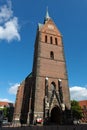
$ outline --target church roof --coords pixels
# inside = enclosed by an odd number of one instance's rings
[[[48,8],[47,10],[46,13],[44,20],[44,23],[45,23],[50,19],[52,18],[49,16]],[[44,24],[39,23],[38,24],[38,28],[41,29],[42,28]]]
[[[39,23],[38,24],[39,29],[41,29],[43,26],[43,24]]]
[[[32,71],[27,77],[27,78],[31,78],[32,76]]]

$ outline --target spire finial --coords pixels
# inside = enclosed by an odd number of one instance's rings
[[[50,19],[50,17],[48,11],[48,7],[47,5],[46,14],[45,20],[46,18],[46,20]]]
[[[48,21],[50,18],[48,11],[48,6],[46,9],[46,13],[44,21],[44,23]]]

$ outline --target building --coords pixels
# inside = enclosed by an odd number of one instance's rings
[[[6,107],[14,107],[14,104],[12,103],[1,101],[0,102],[0,108],[2,108],[2,109]]]
[[[15,108],[14,116],[14,120],[21,120],[25,123],[29,123],[31,124],[36,121],[36,118],[41,117],[44,123],[46,120],[50,120],[48,121],[51,122],[58,124],[61,124],[66,116],[65,114],[65,117],[63,117],[64,113],[69,111],[71,106],[70,105],[70,96],[68,84],[68,78],[67,74],[65,58],[64,53],[63,38],[59,30],[49,15],[48,10],[44,19],[44,23],[42,24],[39,23],[38,26],[36,36],[34,51],[34,58],[33,62],[32,73],[28,75],[25,79],[20,85],[17,92]]]
[[[7,121],[12,122],[13,118],[14,108],[14,104],[9,102],[0,101],[0,115],[1,121],[4,119],[9,120]]]
[[[83,101],[78,101],[79,104],[82,110],[82,114],[83,116],[81,120],[81,123],[87,123],[87,100],[81,100]]]

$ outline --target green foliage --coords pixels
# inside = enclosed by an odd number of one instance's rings
[[[3,108],[0,108],[0,110],[3,110]]]
[[[4,116],[5,118],[8,117],[8,113],[9,109],[8,107],[4,107],[3,112],[4,112]]]
[[[13,118],[13,116],[14,108],[12,107],[3,107],[5,108],[0,108],[0,110],[3,110],[4,116],[4,118],[8,118],[8,121],[11,122]]]
[[[71,102],[71,108],[74,120],[75,119],[81,119],[82,117],[82,111],[81,107],[80,107],[78,102],[74,100],[72,101]]]
[[[8,113],[8,121],[11,122],[13,118],[14,108],[12,107],[10,107]]]

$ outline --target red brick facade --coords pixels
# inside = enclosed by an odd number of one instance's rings
[[[87,123],[87,100],[82,100],[84,101],[80,101],[78,102],[81,107],[82,111],[82,114],[83,116],[81,120],[81,123]]]
[[[19,121],[21,113],[22,103],[23,99],[24,85],[24,81],[18,88],[17,92],[15,105],[14,116],[13,118],[14,120],[18,120]]]
[[[64,54],[64,49],[62,40],[62,36],[60,32],[57,28],[53,21],[50,17],[46,16],[44,23],[45,24],[39,24],[38,26],[35,44],[34,55],[34,59],[32,73],[32,78],[31,76],[26,78],[24,84],[20,86],[18,91],[17,96],[15,112],[15,119],[17,115],[18,112],[20,116],[20,118],[22,118],[26,117],[25,121],[32,123],[34,120],[35,122],[36,117],[40,116],[43,120],[49,117],[50,119],[54,121],[54,122],[58,120],[59,121],[58,123],[62,122],[61,121],[61,112],[62,106],[66,106],[64,107],[69,110],[70,108],[70,97],[68,84],[68,80],[66,66]],[[53,120],[52,117],[54,117],[55,114],[57,114],[57,119],[55,119]],[[58,111],[57,112],[57,113],[54,112]],[[61,92],[60,90],[61,88]],[[20,107],[19,105],[20,103]],[[59,118],[58,116],[59,114]]]

